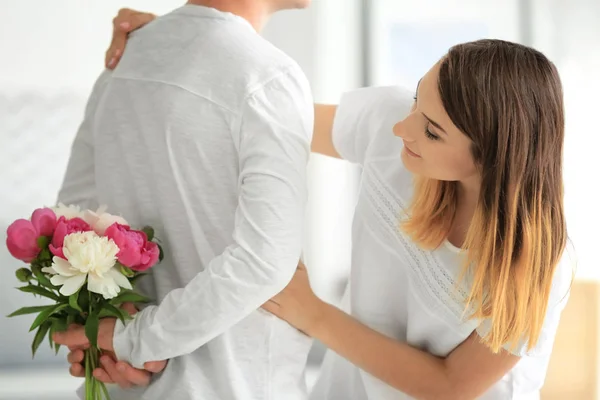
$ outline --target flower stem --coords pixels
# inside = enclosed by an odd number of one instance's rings
[[[104,383],[93,377],[93,372],[99,365],[99,359],[100,353],[98,349],[99,348],[91,347],[85,351],[85,375],[86,373],[85,384],[86,400],[103,400],[101,399],[111,400],[107,389]]]

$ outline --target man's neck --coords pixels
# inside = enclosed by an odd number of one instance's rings
[[[216,9],[223,12],[228,12],[243,18],[247,20],[254,28],[258,32],[260,32],[273,11],[269,9],[266,2],[251,0],[188,0],[187,4],[209,7]]]

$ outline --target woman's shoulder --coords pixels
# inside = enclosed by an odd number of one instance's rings
[[[401,140],[393,135],[393,126],[398,122],[404,119],[410,112],[413,100],[413,96],[410,91],[398,86],[383,86],[362,88],[345,93],[342,97],[338,106],[333,126],[333,141],[337,151],[345,159],[354,163],[364,165],[374,158],[378,158],[386,154],[390,154],[390,150],[401,145]]]

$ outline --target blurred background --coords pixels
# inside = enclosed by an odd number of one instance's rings
[[[567,127],[565,156],[566,209],[570,234],[578,254],[578,268],[570,302],[564,313],[542,399],[599,400],[600,356],[600,277],[596,243],[600,219],[596,201],[600,134],[596,117],[600,90],[600,0],[423,0],[316,0],[308,10],[284,12],[275,16],[264,31],[264,36],[297,60],[309,78],[316,102],[336,103],[342,92],[363,86],[397,84],[414,89],[419,78],[455,43],[487,37],[511,40],[536,47],[555,62],[561,74],[566,98]],[[119,8],[126,7],[162,14],[182,5],[184,0],[0,0],[0,227],[2,242],[7,225],[16,218],[27,217],[34,207],[54,204],[74,136],[91,86],[103,68],[104,54],[110,40],[112,19]],[[344,289],[349,266],[350,224],[361,171],[348,163],[315,155],[310,163],[311,194],[307,221],[306,256],[316,293],[329,302],[337,303]],[[70,400],[80,381],[68,375],[64,351],[57,356],[43,343],[34,361],[30,357],[31,334],[27,332],[33,318],[3,318],[18,307],[40,304],[31,296],[16,291],[15,263],[2,244],[0,255],[0,399],[15,400],[35,399]],[[312,377],[317,373],[323,350],[317,343],[310,357]]]

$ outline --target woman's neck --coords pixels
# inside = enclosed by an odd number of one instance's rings
[[[247,20],[254,28],[258,32],[260,32],[274,10],[268,9],[268,2],[259,1],[235,0],[188,0],[187,4],[196,5],[214,8],[220,11],[231,13]]]

